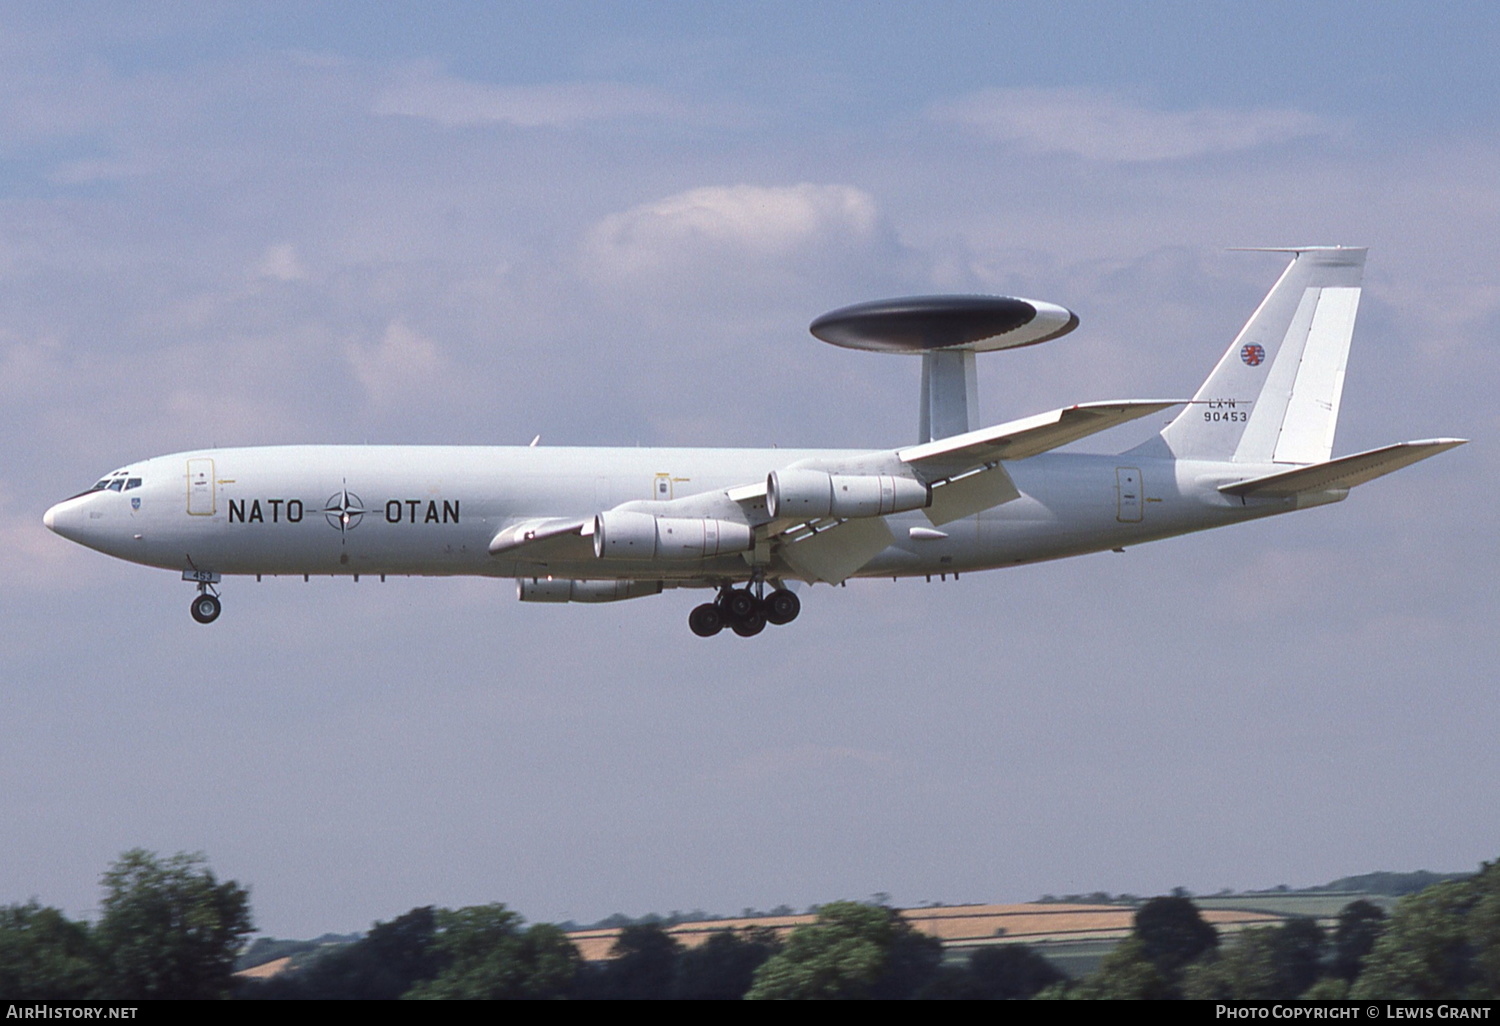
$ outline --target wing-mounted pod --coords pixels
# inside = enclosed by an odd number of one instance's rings
[[[882,516],[926,507],[932,502],[932,492],[929,486],[914,478],[889,475],[855,475],[833,474],[811,469],[786,469],[772,472],[767,479],[767,509],[772,518],[811,519],[825,517],[852,518]]]
[[[598,559],[633,560],[685,560],[700,559],[749,551],[754,545],[753,532],[748,524],[709,518],[661,517],[646,513],[624,510],[609,510],[596,515],[592,531],[595,555]]]
[[[879,352],[923,355],[919,443],[969,432],[976,427],[977,399],[975,353],[1030,346],[1055,339],[1073,330],[1079,323],[1077,316],[1062,306],[1028,299],[977,295],[907,297],[863,303],[825,313],[809,326],[815,337],[836,345]]]

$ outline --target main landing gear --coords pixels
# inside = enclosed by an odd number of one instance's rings
[[[794,592],[784,588],[777,588],[768,594],[763,594],[764,586],[760,581],[744,588],[724,587],[714,602],[700,605],[693,609],[689,617],[689,625],[694,634],[701,637],[712,637],[728,626],[736,635],[748,637],[758,634],[769,624],[781,625],[793,621],[800,612],[800,601]]]

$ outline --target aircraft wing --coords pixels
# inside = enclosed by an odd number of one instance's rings
[[[1020,494],[999,462],[1026,458],[1179,404],[1175,401],[1134,400],[1079,404],[1008,423],[893,451],[874,452],[852,459],[842,459],[828,469],[846,473],[900,473],[903,464],[932,489],[932,502],[923,512],[933,524],[941,525],[1016,498]],[[836,583],[847,578],[895,540],[883,517],[802,519],[771,517],[766,507],[767,485],[761,481],[728,489],[706,492],[665,502],[640,500],[621,504],[616,510],[645,512],[661,516],[721,518],[750,524],[760,545],[774,543],[787,563],[810,579]],[[543,562],[583,551],[593,530],[593,519],[532,519],[504,528],[489,544],[490,553]],[[823,470],[818,461],[799,465]]]
[[[1399,443],[1377,449],[1254,479],[1219,486],[1219,491],[1242,497],[1258,496],[1281,497],[1307,492],[1351,488],[1466,443],[1466,439],[1433,439]]]
[[[1132,400],[1085,403],[899,450],[896,455],[933,489],[931,506],[924,512],[931,523],[940,526],[1017,498],[1019,493],[1000,461],[1024,459],[1127,422],[1180,404],[1176,401]]]
[[[1128,400],[1084,403],[898,450],[897,456],[929,483],[948,479],[1003,460],[1019,460],[1045,452],[1130,421],[1182,404],[1181,400]]]

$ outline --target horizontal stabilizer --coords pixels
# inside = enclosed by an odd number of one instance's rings
[[[1003,460],[1019,460],[1057,448],[1088,436],[1180,404],[1181,400],[1132,400],[1083,403],[1015,421],[901,449],[896,454],[929,483],[953,477],[973,469]]]
[[[1313,465],[1250,480],[1220,486],[1218,491],[1242,497],[1255,496],[1289,496],[1306,492],[1351,488],[1466,443],[1467,439],[1433,439],[1400,443]]]

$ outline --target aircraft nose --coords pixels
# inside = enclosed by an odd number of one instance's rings
[[[81,497],[74,497],[54,505],[45,512],[42,519],[45,526],[56,534],[74,541],[79,541],[82,528]]]

